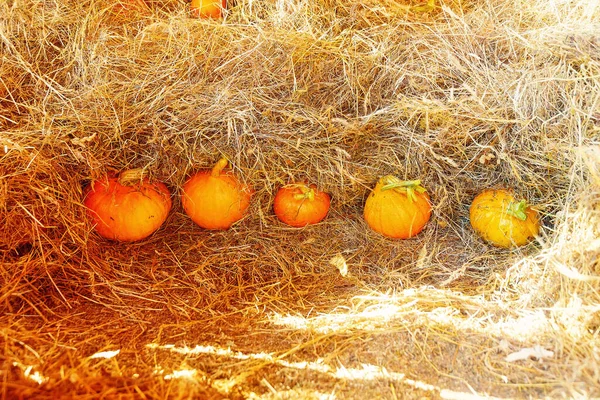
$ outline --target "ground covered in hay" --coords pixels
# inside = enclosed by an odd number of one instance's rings
[[[399,0],[369,0],[359,3],[336,0],[237,0],[223,20],[190,19],[185,0],[157,0],[121,7],[116,0],[2,0],[0,8],[0,398],[65,398],[354,399],[387,398],[587,398],[600,396],[600,8],[598,0],[438,0],[424,4]],[[165,182],[173,193],[174,208],[162,228],[145,241],[127,244],[106,241],[95,233],[82,203],[84,185],[108,172],[141,167],[153,178]],[[236,173],[256,189],[248,216],[228,231],[204,231],[184,215],[179,197],[183,182],[193,171],[210,166],[222,156],[228,157]],[[424,231],[411,240],[391,241],[369,230],[362,218],[362,205],[379,175],[422,180],[434,203],[434,216]],[[468,222],[469,204],[480,189],[507,187],[534,203],[543,217],[543,232],[534,243],[516,250],[495,250],[475,236]],[[324,222],[300,230],[283,226],[272,213],[272,197],[279,186],[297,179],[307,179],[332,194],[332,209]]]

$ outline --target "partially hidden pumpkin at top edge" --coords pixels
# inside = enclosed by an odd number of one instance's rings
[[[364,208],[364,217],[368,225],[375,231],[387,237],[401,239],[411,238],[421,232],[431,217],[432,209],[429,196],[426,190],[421,184],[421,180],[409,181],[402,181],[393,175],[388,175],[379,179],[375,187],[366,200]]]
[[[231,225],[244,217],[248,209],[253,191],[251,187],[242,183],[231,170],[224,171],[228,164],[227,159],[221,158],[212,169],[200,171],[194,174],[185,182],[181,199],[184,210],[196,224],[205,229],[220,230],[229,229]]]
[[[283,222],[293,227],[301,227],[312,224],[316,224],[324,219],[329,211],[331,198],[330,195],[317,189],[316,185],[308,185],[305,183],[296,183],[283,186],[278,190],[274,199],[273,209],[277,217]]]
[[[505,248],[517,247],[527,244],[539,233],[540,225],[537,211],[530,207],[525,200],[517,201],[510,191],[503,189],[489,189],[483,191],[475,197],[470,207],[470,222],[475,231],[486,241],[495,246]]]
[[[95,181],[86,187],[84,194],[84,204],[87,208],[89,216],[95,225],[95,230],[102,236],[108,239],[126,242],[138,241],[148,237],[164,223],[172,206],[172,202],[169,191],[165,184],[157,181],[151,182],[139,169],[125,171],[118,175],[111,175]]]
[[[222,10],[226,9],[226,0],[192,0],[190,6],[191,11],[193,16],[201,18],[212,18],[216,19],[221,18],[222,14]]]

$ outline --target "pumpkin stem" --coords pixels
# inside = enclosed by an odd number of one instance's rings
[[[147,176],[147,172],[142,168],[134,168],[136,169],[131,169],[123,171],[119,174],[118,181],[120,184],[125,186],[132,185],[138,183]]]
[[[380,181],[383,185],[381,189],[382,191],[387,190],[394,190],[400,193],[406,194],[410,201],[416,201],[417,199],[415,192],[420,193],[426,192],[426,190],[421,184],[421,180],[402,181],[398,178],[391,175],[382,177]]]
[[[522,221],[526,221],[527,217],[526,211],[529,206],[526,200],[522,200],[519,202],[510,202],[506,209],[506,213]]]
[[[211,176],[216,177],[217,177],[221,174],[222,170],[228,166],[229,162],[225,157],[223,157],[215,164],[211,171]]]
[[[303,200],[307,199],[310,201],[314,201],[315,195],[314,189],[311,188],[305,185],[299,185],[300,189],[303,192],[294,194],[294,199],[299,200]]]

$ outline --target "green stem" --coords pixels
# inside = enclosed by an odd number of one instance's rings
[[[216,177],[218,177],[221,173],[223,169],[227,167],[229,163],[227,159],[223,157],[215,164],[211,171],[211,176]]]
[[[529,206],[526,200],[522,200],[519,202],[510,202],[506,209],[506,213],[522,221],[526,221],[527,217],[526,211]]]
[[[294,194],[294,199],[299,200],[303,200],[307,199],[311,201],[313,201],[315,197],[315,193],[313,189],[304,185],[299,187],[301,191],[303,192]]]
[[[406,194],[410,201],[416,201],[417,199],[415,192],[420,193],[426,192],[426,190],[421,184],[421,180],[403,181],[396,177],[392,175],[382,177],[380,181],[383,185],[381,189],[382,191],[389,190],[394,190],[401,193]]]

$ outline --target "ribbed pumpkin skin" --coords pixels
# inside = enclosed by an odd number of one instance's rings
[[[495,246],[505,248],[517,247],[526,244],[530,241],[538,234],[540,226],[537,212],[529,207],[526,210],[527,219],[523,221],[507,213],[506,211],[510,204],[517,201],[510,192],[506,190],[485,190],[475,197],[470,208],[470,222],[475,231],[486,241]]]
[[[190,5],[192,13],[195,17],[206,18],[213,18],[217,19],[221,17],[221,6],[224,10],[226,7],[226,0],[192,0],[191,5]]]
[[[380,180],[367,199],[364,208],[364,217],[369,226],[375,231],[380,233],[385,236],[398,239],[406,239],[414,236],[421,232],[431,217],[431,210],[430,197],[426,192],[422,193],[415,193],[416,201],[411,201],[407,195],[392,189],[388,190],[382,190],[383,184]]]
[[[250,188],[242,184],[231,171],[223,172],[216,176],[211,175],[210,169],[198,172],[188,179],[183,187],[182,204],[187,215],[202,228],[214,230],[224,230],[230,228],[232,224],[243,218],[249,206],[252,192]]]
[[[281,187],[275,195],[273,208],[276,215],[282,222],[293,227],[303,227],[310,224],[315,224],[323,220],[326,216],[330,207],[330,195],[317,189],[316,185],[294,184]],[[312,189],[314,194],[314,198],[296,198],[296,196],[302,196],[305,191]]]
[[[88,186],[85,191],[84,205],[88,208],[88,214],[95,224],[95,230],[102,236],[108,239],[126,242],[138,241],[149,236],[159,228],[165,222],[172,205],[169,189],[161,182],[151,182],[145,178],[139,183],[132,185],[122,185],[116,177],[108,177],[105,179],[99,180]]]

